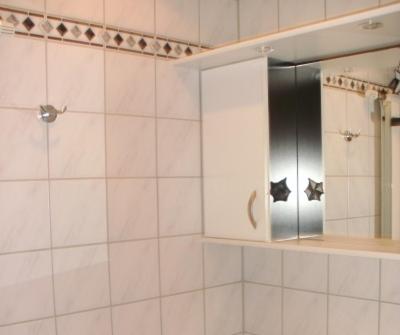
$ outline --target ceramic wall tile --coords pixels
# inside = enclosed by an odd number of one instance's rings
[[[381,300],[383,301],[395,303],[400,304],[400,283],[398,279],[400,275],[400,262],[395,260],[382,260],[381,271]]]
[[[89,246],[53,250],[54,274],[54,282],[56,309],[57,314],[61,314],[68,313],[106,306],[110,303],[109,298],[108,263],[107,249],[106,245],[98,245],[94,246]]]
[[[2,182],[0,185],[0,220],[1,224],[0,247],[0,253],[49,248],[50,244],[50,226],[48,194],[48,183],[45,181],[23,181],[21,182]]]
[[[158,255],[158,245],[157,240],[143,240],[145,241],[114,243],[110,247],[110,258],[111,286],[112,300],[113,304],[132,302],[138,300],[152,298],[159,295]]]
[[[205,316],[206,324],[206,335],[230,335],[242,332],[243,327],[242,306],[242,284],[233,284],[229,285],[207,289],[205,294],[206,318]]]
[[[164,120],[158,120],[158,172],[159,176],[200,176],[200,124],[196,121]]]
[[[349,218],[348,221],[348,234],[349,236],[360,237],[368,238],[369,237],[373,237],[373,235],[371,231],[370,230],[370,218],[368,217],[364,217],[360,218]]]
[[[282,281],[282,251],[269,249],[250,247],[244,247],[244,279],[248,281],[267,284],[274,285],[281,285]]]
[[[202,266],[202,246],[199,236],[181,236],[183,237],[165,238],[160,240],[160,263],[161,275],[161,290],[163,295],[171,294],[199,289],[201,289],[203,285],[202,280],[203,271]]]
[[[340,297],[334,296],[329,297],[329,335],[341,335],[345,334],[358,335],[378,335],[378,302]]]
[[[43,0],[1,0],[0,3],[2,5],[11,6],[15,8],[25,9],[29,9],[33,10],[42,11],[45,9],[45,1]]]
[[[203,292],[191,292],[193,293],[188,293],[162,298],[162,315],[163,335],[184,335],[188,334],[193,335],[204,335],[204,309]]]
[[[200,116],[200,102],[199,94],[200,90],[199,85],[199,73],[197,70],[184,67],[176,67],[173,63],[161,60],[157,60],[157,115],[160,117],[199,120]],[[177,96],[176,92],[180,92]]]
[[[204,247],[204,261],[205,285],[208,287],[241,281],[242,277],[242,252],[241,247],[233,246],[206,244]]]
[[[282,335],[282,289],[280,288],[255,284],[245,283],[244,292],[244,298],[245,330],[251,333],[255,334]]]
[[[350,142],[348,146],[348,161],[349,167],[348,174],[354,176],[354,175],[359,176],[366,176],[370,174],[370,161],[369,157],[370,153],[370,148],[369,137],[361,136],[354,140]],[[341,140],[346,143],[342,138]]]
[[[41,104],[46,104],[46,79],[45,56],[45,45],[44,41],[28,39],[24,38],[4,35],[0,38],[0,71],[4,79],[0,81],[0,106],[5,107],[15,107],[36,108]],[[23,6],[29,3],[35,7],[39,4],[39,0],[31,1],[26,1],[22,0],[16,1],[6,1],[11,4],[15,3],[15,6]]]
[[[104,117],[98,114],[78,113],[67,113],[61,117],[54,123],[49,126],[49,155],[50,177],[55,178],[66,178],[105,177],[104,123]]]
[[[324,127],[324,131],[326,131],[338,133],[342,131],[346,130],[346,91],[334,88],[326,88],[326,86],[323,90],[323,104],[324,110],[322,115]]]
[[[0,279],[0,316],[0,325],[49,317],[54,313],[53,299],[51,265],[50,251],[39,251],[35,252],[12,254],[0,256],[0,266],[1,270]]]
[[[132,115],[153,116],[155,113],[155,62],[153,58],[140,56],[133,56],[129,54],[107,51],[106,56],[106,113],[112,113]]]
[[[60,15],[64,17],[70,17],[76,19],[80,19],[92,21],[98,23],[103,22],[103,1],[99,0],[83,0],[85,1],[77,0],[46,0],[46,4],[47,12],[50,14]]]
[[[346,15],[350,14],[350,13],[362,10],[366,10],[366,9],[379,6],[379,0],[354,0],[350,1],[346,0],[326,0],[326,9],[328,18],[337,16]]]
[[[131,29],[137,31],[154,34],[154,1],[130,0],[105,0],[105,20],[107,24],[122,28]]]
[[[156,29],[157,35],[176,38],[194,42],[199,42],[199,0],[156,0]]]
[[[274,0],[239,0],[239,14],[240,38],[243,39],[278,31],[278,1]]]
[[[331,176],[346,176],[348,173],[348,148],[350,148],[349,144],[346,142],[340,134],[326,133],[324,137],[324,151],[325,171],[326,175]],[[367,151],[367,160],[368,158],[368,149]]]
[[[333,294],[371,299],[378,299],[379,295],[379,260],[370,258],[330,255],[329,272],[329,292]]]
[[[396,335],[400,327],[400,317],[399,319],[400,311],[400,305],[382,303],[380,307],[380,330],[379,335]]]
[[[83,244],[106,242],[107,238],[106,205],[106,186],[104,178],[97,180],[74,180],[50,181],[51,207],[51,214],[53,246],[59,247]]]
[[[354,132],[359,132],[363,135],[368,135],[369,131],[369,115],[368,110],[366,107],[366,103],[364,97],[360,95],[351,93],[347,93],[347,101],[346,105],[347,111],[347,128]]]
[[[0,122],[1,126],[0,139],[0,179],[4,180],[11,179],[32,179],[47,178],[48,173],[47,162],[47,149],[46,126],[37,119],[35,112],[31,111],[13,110],[0,110]]]
[[[159,179],[158,183],[159,197],[159,215],[160,235],[165,236],[200,233],[202,229],[201,224],[201,183],[199,178],[167,178],[165,179]]]
[[[0,327],[0,335],[56,335],[55,324],[55,319],[43,319],[43,320],[28,322],[4,327]]]
[[[155,161],[156,156],[155,151],[156,146],[155,141],[155,119],[121,116],[113,116],[109,115],[107,119],[107,175],[110,177],[150,177],[155,176]]]
[[[341,219],[347,218],[348,208],[348,177],[326,177],[326,184],[325,195],[326,197],[325,204],[326,202],[325,217],[326,220]]]
[[[48,43],[47,53],[48,71],[48,102],[58,108],[64,105],[71,111],[100,112],[104,112],[104,52],[98,49],[57,43]]]
[[[348,231],[347,226],[347,222],[346,218],[341,220],[326,220],[324,223],[324,234],[333,235],[346,236]]]
[[[155,179],[108,179],[108,215],[109,235],[110,241],[120,241],[132,239],[151,238],[157,236],[157,192]]]
[[[208,44],[214,46],[236,41],[238,38],[238,4],[236,1],[224,0],[217,1],[209,0],[200,0],[200,42],[203,44]]]
[[[373,216],[378,215],[381,213],[381,181],[380,177],[369,177],[369,208],[369,215]]]
[[[300,291],[290,290],[284,289],[283,307],[283,318],[284,322],[283,327],[283,335],[301,335],[305,334],[312,335],[327,335],[327,296],[322,294]]]
[[[161,335],[160,312],[160,299],[153,299],[135,303],[122,305],[113,307],[113,335],[132,335],[133,333],[143,335]]]
[[[371,188],[370,179],[366,177],[349,177],[349,206],[348,217],[355,217],[368,216],[370,212],[370,196]]]
[[[369,137],[369,164],[368,162],[369,169],[369,173],[367,173],[371,176],[380,176],[381,174],[380,168],[381,162],[381,142],[380,137]]]
[[[102,309],[58,317],[57,320],[57,333],[60,335],[74,335],[78,334],[93,335],[112,335],[111,324],[111,312],[109,308],[104,308],[106,309]]]
[[[320,292],[326,292],[328,283],[328,255],[310,253],[302,252],[286,251],[283,253],[284,257],[283,261],[284,267],[284,286],[290,288],[301,289]]]
[[[325,0],[304,0],[300,2],[295,0],[279,0],[279,28],[284,29],[301,25],[308,24],[315,22],[321,21],[325,19]]]

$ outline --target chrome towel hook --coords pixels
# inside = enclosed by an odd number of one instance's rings
[[[59,114],[62,114],[66,112],[67,108],[66,106],[61,106],[63,107],[59,110],[54,107],[55,106],[49,105],[40,105],[40,111],[38,117],[38,118],[47,123],[49,123],[54,122]]]
[[[359,131],[355,133],[351,132],[351,128],[350,130],[340,131],[340,133],[343,137],[345,141],[350,142],[354,139],[352,138],[358,138],[360,135],[361,131],[359,129]]]

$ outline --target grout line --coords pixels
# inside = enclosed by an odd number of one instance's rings
[[[281,266],[281,282],[279,286],[281,289],[281,317],[280,321],[281,325],[281,335],[285,334],[284,333],[284,290],[284,251],[281,250],[280,252],[281,260],[280,258]]]
[[[105,176],[101,177],[74,177],[68,178],[70,177],[62,178],[42,178],[12,179],[0,179],[0,183],[15,182],[25,182],[56,181],[73,181],[84,180],[82,181],[89,180],[139,180],[148,179],[152,180],[161,179],[200,179],[202,176],[157,176],[159,177],[151,176],[152,177],[147,176],[121,177],[110,176],[108,177]]]
[[[47,122],[46,127],[46,146],[47,154],[46,152],[47,166],[47,179],[48,201],[49,230],[50,253],[51,271],[51,281],[53,300],[54,326],[55,324],[55,335],[58,335],[58,326],[56,306],[55,276],[54,265],[53,240],[53,229],[52,225],[51,204],[51,196],[50,173],[50,132],[49,125]],[[48,80],[49,82],[48,63],[48,41],[47,36],[44,40],[45,54],[45,83],[46,105],[49,100],[49,87]],[[47,10],[47,0],[45,0],[44,3],[45,9],[45,13]]]
[[[110,243],[109,220],[109,210],[108,187],[108,161],[107,138],[107,93],[106,84],[107,76],[106,53],[106,49],[104,45],[103,50],[103,78],[104,112],[103,120],[104,120],[103,138],[104,150],[104,169],[106,177],[105,178],[105,199],[106,221],[106,230],[107,242],[106,242],[108,262],[107,263],[107,268],[109,288],[109,298],[110,304],[112,307],[112,288],[111,261],[111,247]],[[111,307],[109,311],[110,315],[111,327],[111,334],[115,333],[114,332],[114,324],[113,311]],[[105,0],[103,0],[103,22],[105,25]]]
[[[178,293],[168,294],[160,296],[155,296],[143,299],[134,300],[125,302],[100,306],[93,308],[86,309],[65,313],[61,313],[54,316],[49,316],[41,318],[30,319],[11,323],[8,323],[0,325],[0,328],[5,327],[37,321],[46,320],[67,316],[80,314],[82,313],[94,311],[128,305],[149,301],[153,300],[157,300],[161,298],[165,298],[204,291],[204,288],[180,292]],[[211,286],[210,285],[209,289],[219,288],[233,285],[242,283],[239,280],[234,282],[227,283]]]
[[[202,293],[203,299],[203,334],[206,335],[206,328],[207,324],[206,319],[206,310],[207,312],[206,305],[206,289],[205,270],[205,251],[206,245],[203,244],[202,247],[202,269],[203,267],[202,276],[202,280],[203,288]]]
[[[327,316],[326,320],[327,320],[326,330],[326,334],[329,335],[329,328],[330,310],[329,306],[330,302],[330,293],[329,295],[330,289],[330,259],[331,255],[327,255]]]
[[[242,295],[242,332],[244,333],[247,327],[246,328],[245,311],[246,307],[245,302],[245,291],[244,272],[244,267],[245,263],[244,256],[244,248],[246,248],[242,246],[241,249],[241,275]]]
[[[379,259],[379,282],[378,303],[378,335],[380,335],[381,331],[381,299],[382,299],[381,295],[382,289],[381,291],[382,281],[382,259]]]

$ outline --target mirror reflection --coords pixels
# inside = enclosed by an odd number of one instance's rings
[[[358,237],[378,237],[400,239],[400,89],[400,47],[367,53],[320,62],[323,77],[322,98],[322,128],[326,192],[324,234]]]

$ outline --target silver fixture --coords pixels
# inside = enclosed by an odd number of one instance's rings
[[[254,220],[253,209],[253,205],[257,195],[256,191],[253,191],[250,196],[250,197],[248,201],[247,211],[248,213],[248,217],[254,229],[258,228],[257,227],[257,223],[255,219]]]
[[[360,25],[362,29],[367,30],[375,30],[383,27],[383,23],[374,21],[370,19],[368,22],[361,23]]]
[[[355,133],[351,132],[351,130],[346,130],[344,131],[340,131],[340,133],[343,137],[346,140],[344,141],[350,142],[354,139],[359,137],[360,135],[360,131],[359,131]]]
[[[400,94],[400,63],[395,70],[394,72],[395,74],[394,80],[393,78],[389,85],[389,88],[391,88],[394,94]]]
[[[9,35],[13,35],[15,32],[15,28],[12,24],[5,21],[1,18],[0,19],[0,35],[2,34]]]
[[[66,112],[67,108],[66,106],[61,106],[63,107],[59,110],[54,107],[55,106],[49,105],[40,105],[40,112],[38,116],[38,118],[42,120],[47,123],[51,123],[55,121],[58,115]]]

